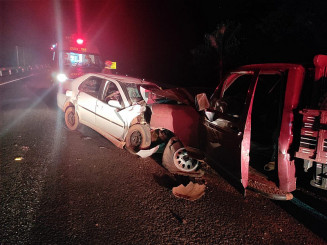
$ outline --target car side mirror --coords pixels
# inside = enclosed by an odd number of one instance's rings
[[[109,100],[108,103],[108,105],[114,107],[118,109],[122,109],[122,107],[119,101],[117,100]]]
[[[198,111],[202,111],[207,109],[211,106],[210,105],[209,101],[205,93],[199,93],[201,94],[197,94],[195,98],[195,104]]]

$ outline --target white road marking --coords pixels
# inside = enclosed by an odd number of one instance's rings
[[[14,82],[20,80],[33,76],[37,75],[35,74],[31,74],[31,75],[19,78],[5,82],[0,84],[0,86]]]

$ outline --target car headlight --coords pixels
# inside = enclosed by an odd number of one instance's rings
[[[59,73],[56,78],[57,78],[58,81],[62,83],[66,81],[68,78],[64,73]]]

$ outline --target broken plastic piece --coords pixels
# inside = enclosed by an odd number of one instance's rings
[[[17,157],[13,160],[18,161],[19,161],[23,160],[23,157]]]
[[[207,97],[205,93],[201,93],[201,94],[196,95],[196,99],[198,110],[198,111],[202,111],[208,109],[210,106],[210,104]]]
[[[156,152],[158,151],[159,147],[159,145],[156,146],[156,147],[146,150],[141,150],[138,152],[136,154],[143,158],[149,157],[150,156]]]
[[[198,200],[200,198],[205,194],[205,190],[206,186],[203,184],[201,184],[201,185],[197,183],[189,182],[190,183],[186,186],[182,185],[182,184],[178,186],[173,188],[172,191],[175,196],[179,198],[181,198],[192,201]]]
[[[24,151],[28,151],[29,149],[29,147],[27,146],[22,146],[21,150],[22,149]]]

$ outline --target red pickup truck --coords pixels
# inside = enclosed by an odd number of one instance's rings
[[[204,156],[205,160],[215,169],[228,175],[244,192],[248,188],[257,190],[271,199],[288,200],[292,198],[291,192],[297,188],[297,177],[301,175],[299,171],[312,171],[311,186],[327,190],[327,101],[324,101],[324,94],[327,90],[327,55],[317,55],[314,59],[315,68],[306,68],[299,64],[291,64],[281,63],[246,65],[230,72],[225,79],[216,89],[209,100],[204,93],[196,96],[198,110],[203,113],[199,127],[199,133],[195,133],[200,141],[198,147],[190,145],[186,147],[191,156]]]

